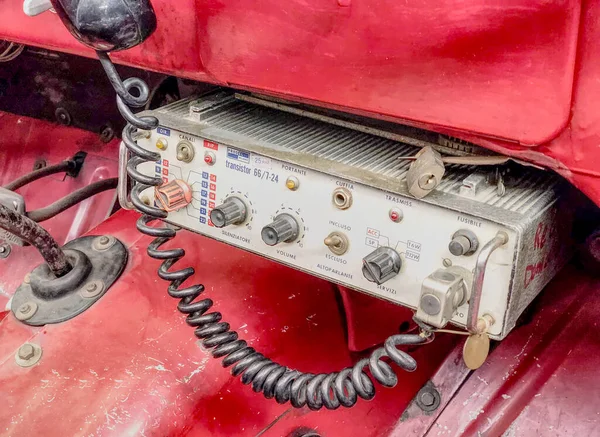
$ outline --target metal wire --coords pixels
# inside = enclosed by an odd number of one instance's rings
[[[27,216],[32,220],[38,223],[49,219],[83,201],[102,192],[116,188],[118,183],[118,178],[108,178],[88,185],[74,192],[43,208],[27,212]]]
[[[73,170],[77,164],[71,160],[67,160],[51,166],[44,167],[24,175],[5,185],[4,188],[13,191],[41,178],[54,174]]]
[[[25,45],[12,42],[4,41],[8,45],[0,54],[0,62],[7,62],[11,61],[15,59],[24,51]]]
[[[199,299],[205,289],[204,285],[198,284],[181,288],[182,284],[195,273],[192,266],[177,270],[171,270],[186,254],[183,248],[161,249],[163,245],[176,236],[176,231],[169,227],[150,227],[151,221],[167,218],[167,212],[142,202],[140,195],[145,189],[162,184],[162,178],[144,175],[136,169],[139,164],[160,159],[160,155],[145,149],[138,145],[135,138],[137,129],[149,130],[158,127],[158,119],[148,116],[139,117],[132,113],[127,104],[132,101],[136,107],[144,106],[141,101],[148,98],[148,86],[138,78],[131,78],[122,82],[108,56],[103,53],[99,55],[106,72],[117,93],[117,103],[119,110],[128,123],[123,132],[123,142],[131,154],[127,164],[127,173],[135,183],[131,193],[131,202],[143,214],[137,222],[137,229],[143,234],[154,237],[147,250],[149,257],[163,261],[157,273],[160,278],[169,282],[168,295],[179,300],[178,308],[186,317],[187,324],[195,328],[194,334],[211,353],[214,358],[223,358],[222,366],[231,368],[232,375],[241,377],[242,383],[251,385],[254,392],[260,392],[267,398],[273,398],[280,404],[290,402],[293,407],[300,408],[306,405],[313,410],[354,406],[359,397],[368,401],[375,396],[374,380],[385,387],[394,387],[399,380],[387,360],[392,362],[407,372],[413,372],[417,366],[416,361],[407,353],[398,349],[399,346],[424,344],[433,338],[413,334],[395,335],[388,338],[382,347],[375,349],[368,358],[361,359],[354,366],[326,374],[311,374],[288,368],[264,356],[248,345],[223,319],[220,312],[209,312],[213,304],[210,298]],[[139,94],[135,98],[131,93],[132,88],[137,88]]]

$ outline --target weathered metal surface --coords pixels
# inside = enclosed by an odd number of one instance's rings
[[[600,362],[600,345],[597,340],[597,321],[600,314],[600,280],[592,278],[570,265],[550,284],[518,327],[504,340],[496,345],[485,364],[470,375],[435,421],[418,415],[398,423],[392,435],[463,436],[548,436],[577,435],[600,436],[600,383],[596,371]],[[446,382],[452,381],[457,385],[464,379],[465,371],[456,354],[451,354],[433,379],[437,383],[441,375]],[[456,370],[449,373],[441,369],[452,369],[454,362]]]
[[[407,6],[392,0],[365,3],[347,1],[292,3],[285,12],[276,1],[245,1],[229,4],[207,2],[154,0],[159,25],[155,34],[140,47],[114,55],[117,61],[183,77],[262,92],[388,120],[416,125],[493,149],[498,152],[555,168],[600,205],[600,178],[599,163],[600,115],[596,108],[600,95],[598,78],[600,47],[599,2],[562,1],[556,2],[523,1],[472,1],[465,7],[421,1]],[[55,15],[48,12],[33,18],[24,15],[20,1],[5,4],[0,19],[0,37],[91,57],[95,54],[76,41]]]
[[[57,435],[134,435],[255,436],[268,428],[263,435],[277,437],[285,436],[300,428],[317,429],[321,436],[380,436],[386,433],[452,346],[447,336],[411,352],[420,365],[415,373],[400,375],[400,383],[393,389],[379,388],[373,402],[359,402],[353,409],[312,413],[307,410],[295,410],[264,398],[242,384],[198,346],[189,327],[176,309],[176,302],[166,294],[166,284],[155,277],[158,262],[148,258],[144,251],[151,238],[142,237],[134,228],[137,213],[121,211],[96,229],[94,233],[113,234],[128,246],[131,254],[128,267],[116,284],[89,310],[68,322],[39,328],[26,327],[9,315],[0,324],[0,357],[11,356],[0,365],[0,394],[4,401],[0,422],[8,435],[32,434]],[[338,310],[335,289],[326,282],[186,231],[181,231],[175,242],[186,249],[185,263],[197,269],[196,278],[206,284],[206,292],[235,328],[245,336],[253,347],[279,362],[311,372],[333,371],[345,366],[360,358],[347,350],[343,320]],[[25,340],[39,344],[45,350],[39,364],[28,369],[19,368],[11,357]]]
[[[46,264],[39,265],[27,275],[27,279],[17,290],[11,300],[11,310],[18,319],[23,306],[34,304],[36,308],[35,314],[22,321],[26,324],[36,326],[63,322],[75,317],[93,305],[96,301],[102,297],[118,278],[126,265],[128,254],[123,244],[113,237],[105,236],[84,236],[71,241],[62,247],[70,265],[70,269],[64,276],[57,278],[50,270]]]
[[[600,310],[600,282],[571,267],[554,280],[507,339],[497,344],[486,364],[470,376],[460,357],[461,343],[452,349],[457,337],[439,336],[434,343],[414,352],[420,369],[393,390],[380,389],[374,401],[361,403],[352,410],[314,413],[286,409],[257,395],[234,379],[194,344],[192,336],[154,272],[158,263],[147,258],[144,249],[149,241],[133,229],[136,214],[121,213],[94,232],[113,232],[134,249],[126,274],[92,309],[70,322],[42,328],[25,327],[6,311],[0,313],[0,395],[4,402],[0,417],[1,432],[8,435],[132,435],[253,436],[268,428],[263,435],[277,437],[314,430],[323,436],[365,436],[446,435],[502,435],[513,436],[600,435],[598,424],[600,348],[595,330]],[[354,361],[358,357],[346,349],[344,326],[331,285],[195,235],[176,240],[186,246],[188,262],[198,268],[198,275],[219,307],[260,350],[286,364],[316,372],[333,370]],[[84,147],[91,152],[82,176],[112,164],[97,155],[108,151],[90,134],[4,114],[0,118],[1,127],[12,134],[1,139],[0,174],[3,183],[29,170],[39,155],[53,163]],[[410,331],[409,311],[348,290],[343,292],[350,327],[349,338],[352,351],[366,349],[397,330]],[[65,212],[46,223],[59,241],[106,214],[106,199],[91,208]],[[427,379],[441,392],[441,406],[428,416],[413,404],[401,421],[399,417]],[[36,259],[8,257],[0,260],[2,286],[19,283]],[[44,348],[39,363],[23,369],[14,361],[20,347],[30,341]],[[40,185],[58,197],[82,181],[50,178]],[[40,189],[23,192],[35,209],[46,204],[49,198]],[[307,351],[315,354],[318,359],[307,358]]]
[[[77,178],[65,177],[64,173],[50,176],[34,182],[18,190],[25,199],[28,210],[39,209],[76,190],[96,181],[116,176],[118,166],[117,157],[118,141],[106,144],[95,134],[42,121],[0,112],[0,129],[4,133],[0,139],[0,185],[3,185],[33,170],[35,162],[42,158],[51,165],[73,156],[76,152],[83,150],[88,152],[85,164]],[[77,237],[103,221],[111,212],[115,199],[115,191],[109,191],[95,196],[44,222],[43,225],[60,245]],[[34,247],[13,247],[9,256],[5,258],[0,258],[0,308],[4,307],[27,273],[34,267],[44,261]]]

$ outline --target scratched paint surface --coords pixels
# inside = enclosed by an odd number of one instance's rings
[[[0,112],[0,130],[11,134],[0,136],[0,187],[31,171],[37,159],[43,159],[51,166],[71,157],[80,150],[88,153],[84,166],[77,178],[65,177],[64,173],[50,176],[22,187],[17,192],[24,197],[28,212],[43,207],[74,191],[99,180],[117,176],[118,159],[117,155],[118,139],[106,145],[102,142],[97,134],[17,115]],[[115,199],[115,190],[92,197],[42,224],[61,245],[101,223],[111,212]],[[40,263],[43,259],[33,247],[13,249],[9,258],[0,260],[0,308],[4,308],[7,302],[32,266]],[[52,139],[50,148],[48,139]]]
[[[453,344],[442,337],[435,348],[427,346],[415,353],[421,366],[416,373],[401,376],[403,382],[394,389],[380,389],[374,401],[361,403],[353,410],[333,412],[288,411],[288,407],[264,399],[232,377],[194,341],[192,332],[175,308],[176,302],[167,296],[164,283],[154,275],[158,263],[146,257],[145,248],[150,239],[140,237],[133,227],[138,214],[121,211],[99,227],[93,234],[113,233],[130,247],[131,257],[125,273],[109,293],[84,314],[68,322],[32,329],[20,324],[10,314],[0,324],[0,397],[4,400],[0,413],[0,432],[9,435],[161,436],[186,434],[198,436],[254,436],[283,415],[277,425],[263,435],[282,436],[301,426],[316,427],[325,435],[376,436],[391,425]],[[195,266],[216,306],[249,343],[268,356],[289,366],[312,372],[334,371],[350,364],[359,357],[348,352],[343,323],[332,286],[328,283],[188,232],[177,239],[189,253],[186,261]],[[39,364],[29,369],[19,368],[14,361],[14,353],[27,339],[42,346],[43,356]]]

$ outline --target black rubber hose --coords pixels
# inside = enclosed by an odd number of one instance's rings
[[[79,203],[86,199],[105,191],[115,189],[118,183],[118,178],[109,178],[91,184],[74,192],[43,208],[27,212],[27,217],[36,222],[41,222],[49,219]]]
[[[72,170],[76,166],[76,162],[67,160],[56,165],[48,166],[32,172],[20,177],[4,186],[7,189],[13,191],[26,185],[34,181],[47,176],[58,173],[65,172]]]
[[[51,271],[59,278],[69,272],[72,268],[65,254],[52,237],[45,229],[29,218],[0,204],[0,228],[1,228],[29,243],[38,250],[46,262]]]

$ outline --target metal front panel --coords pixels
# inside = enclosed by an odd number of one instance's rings
[[[504,230],[510,234],[510,242],[491,257],[486,280],[490,285],[481,306],[498,321],[504,320],[511,279],[513,259],[519,236],[514,230],[489,221],[439,208],[417,200],[383,191],[256,154],[169,130],[169,145],[160,162],[146,164],[145,171],[164,177],[186,180],[193,190],[193,201],[187,208],[168,214],[170,222],[327,279],[412,308],[417,306],[423,279],[443,265],[444,259],[472,271],[476,257],[454,257],[446,246],[457,229],[472,229],[483,244],[494,236],[498,230]],[[399,274],[380,286],[368,281],[362,275],[362,258],[380,246],[390,246],[400,252],[403,263]],[[261,239],[261,229],[282,211],[291,214],[301,223],[301,235],[297,242],[268,247]],[[241,198],[251,209],[250,217],[244,224],[220,229],[209,225],[209,210],[232,195]],[[333,230],[345,234],[350,241],[350,249],[342,256],[333,255],[323,241]],[[198,158],[188,165],[176,160],[174,146],[181,137],[195,145]],[[332,202],[332,192],[339,187],[345,187],[352,193],[353,205],[346,210],[337,209]],[[467,304],[458,309],[453,322],[462,326],[466,322]],[[298,177],[300,188],[293,192],[284,185],[289,176]],[[162,130],[140,144],[150,149],[166,131]],[[200,158],[205,150],[215,154],[216,163],[210,167]],[[389,212],[393,207],[402,212],[403,219],[399,224],[390,220]],[[492,328],[492,335],[499,336],[503,330],[500,323]]]
[[[540,219],[549,227],[558,227],[558,217],[550,214],[561,190],[559,179],[548,173],[526,168],[508,183],[504,195],[499,195],[495,186],[485,183],[467,197],[464,191],[465,180],[482,181],[474,167],[449,165],[441,185],[424,199],[416,200],[407,194],[405,177],[410,161],[399,158],[416,153],[418,148],[366,134],[239,101],[227,94],[214,94],[198,100],[181,101],[153,112],[162,123],[149,139],[139,140],[142,146],[161,154],[161,161],[140,166],[145,172],[163,177],[165,181],[179,179],[189,183],[193,192],[192,203],[184,209],[170,213],[167,221],[332,281],[411,308],[418,307],[423,280],[438,269],[453,265],[473,272],[479,251],[469,256],[453,256],[447,247],[454,233],[462,229],[474,232],[481,248],[500,231],[508,232],[509,242],[493,253],[487,266],[480,311],[495,318],[490,333],[493,338],[501,339],[508,333],[525,307],[562,265],[568,254],[563,236],[554,239],[552,247],[561,256],[546,263],[524,287],[525,275],[540,263],[540,250],[530,250]],[[380,246],[391,247],[401,254],[402,265],[398,274],[380,285],[368,281],[362,274],[363,258]],[[250,215],[244,223],[220,229],[210,225],[209,212],[231,196],[239,197],[247,206]],[[261,230],[281,213],[291,214],[300,225],[300,233],[296,241],[269,246],[261,239]],[[349,242],[349,250],[341,255],[334,254],[323,242],[333,232],[341,233]],[[333,204],[333,192],[342,187],[352,196],[352,206],[341,210]],[[177,159],[177,147],[182,141],[194,148],[194,158],[188,163]],[[451,322],[459,326],[466,326],[468,302],[458,308]],[[294,191],[285,186],[288,178],[295,178],[300,187]],[[399,223],[389,218],[392,209],[403,217]],[[156,148],[158,140],[167,148]],[[150,200],[154,193],[147,191]],[[211,162],[204,162],[209,154]]]

